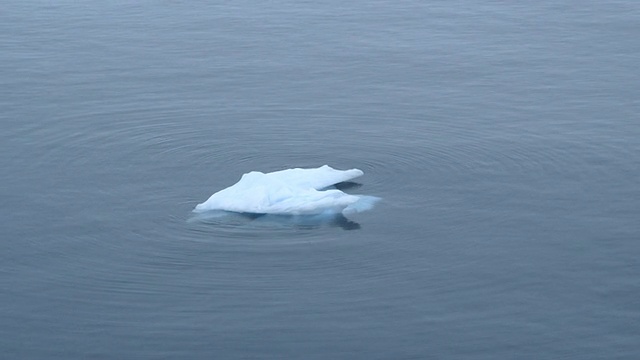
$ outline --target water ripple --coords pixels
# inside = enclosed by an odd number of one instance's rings
[[[40,166],[54,166],[64,172],[56,175],[62,181],[72,174],[86,178],[88,199],[97,202],[115,192],[126,193],[135,198],[135,207],[174,214],[172,207],[185,213],[168,218],[176,234],[186,229],[196,239],[214,238],[235,241],[264,237],[297,239],[292,241],[308,241],[325,237],[327,229],[359,229],[363,224],[341,218],[312,221],[305,219],[257,219],[239,215],[195,220],[189,210],[216,191],[235,183],[243,173],[254,170],[272,171],[290,167],[314,167],[326,164],[339,168],[360,167],[366,174],[357,181],[361,186],[347,191],[382,197],[385,205],[397,210],[441,206],[444,215],[454,210],[445,204],[452,202],[442,192],[460,193],[477,178],[520,179],[547,176],[558,177],[586,167],[584,153],[596,150],[581,142],[560,144],[553,138],[515,128],[504,130],[497,125],[421,117],[372,120],[367,114],[347,114],[338,117],[334,113],[287,109],[233,111],[201,108],[202,113],[158,106],[143,108],[130,107],[119,112],[92,112],[54,118],[15,130],[17,134],[39,140],[30,144],[39,151],[39,157],[28,165],[35,174]],[[122,200],[110,208],[130,209],[132,204]],[[163,175],[168,172],[172,172],[171,183]]]

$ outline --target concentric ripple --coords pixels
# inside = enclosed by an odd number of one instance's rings
[[[332,112],[289,109],[216,109],[205,106],[194,109],[157,106],[144,108],[131,103],[117,112],[79,112],[66,116],[56,116],[15,130],[18,136],[29,136],[39,141],[30,144],[41,154],[26,167],[35,173],[42,167],[52,166],[51,182],[64,188],[70,176],[84,180],[85,188],[68,188],[50,196],[51,208],[71,195],[79,207],[97,212],[121,209],[133,214],[153,213],[169,221],[176,236],[187,229],[195,238],[232,239],[270,236],[295,238],[302,241],[325,237],[327,229],[357,229],[368,224],[344,218],[326,219],[298,219],[250,218],[239,215],[199,219],[190,214],[190,209],[216,191],[235,183],[243,173],[255,170],[266,172],[295,167],[315,167],[327,164],[340,169],[355,167],[365,172],[358,185],[346,192],[369,194],[383,198],[382,206],[397,210],[441,207],[444,216],[453,211],[451,194],[464,193],[467,188],[492,188],[491,179],[516,185],[524,179],[545,176],[584,176],[586,154],[595,152],[596,144],[564,143],[552,137],[545,137],[528,127],[506,129],[498,122],[420,117],[377,118],[364,114],[347,114],[339,116]],[[115,194],[126,195],[115,200]]]

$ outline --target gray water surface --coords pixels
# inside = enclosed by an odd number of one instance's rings
[[[350,1],[238,1],[223,5],[201,1],[53,2],[8,0],[0,12],[0,358],[9,359],[638,359],[640,352],[640,6],[637,1]],[[326,165],[342,169],[357,167],[366,173],[345,192],[374,195],[383,199],[373,210],[334,221],[263,220],[239,215],[204,219],[193,216],[193,207],[248,172]]]

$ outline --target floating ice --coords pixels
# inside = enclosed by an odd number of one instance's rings
[[[348,181],[363,175],[363,171],[356,169],[344,170],[337,170],[325,165],[319,168],[309,169],[296,168],[267,173],[254,171],[243,175],[242,179],[232,186],[215,193],[206,201],[196,206],[193,212],[201,212],[219,210],[242,213],[292,215],[314,215],[326,213],[337,213],[348,214],[369,210],[379,198],[370,196],[350,195],[331,187],[338,183]]]

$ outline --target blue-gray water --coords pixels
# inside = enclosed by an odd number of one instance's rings
[[[640,352],[640,6],[636,0],[496,1],[237,1],[222,5],[201,1],[78,2],[4,0],[0,14],[0,357],[4,359],[611,359],[638,359]],[[248,171],[323,166],[363,169],[360,186],[345,191],[384,198],[372,211],[333,222],[262,221],[241,216],[218,219],[194,219],[192,208]]]

